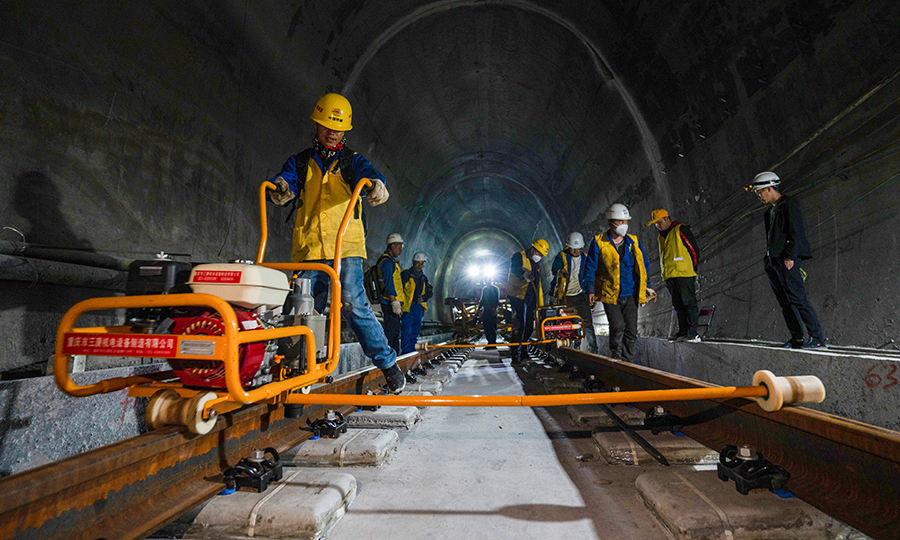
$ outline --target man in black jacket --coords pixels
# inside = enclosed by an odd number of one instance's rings
[[[791,334],[791,339],[782,346],[786,348],[825,348],[825,338],[815,312],[807,298],[803,283],[803,273],[800,268],[800,261],[812,258],[811,250],[806,237],[799,205],[794,198],[781,194],[777,189],[781,179],[773,172],[766,171],[757,174],[751,185],[746,187],[747,192],[753,190],[763,203],[772,205],[765,213],[765,224],[767,239],[767,250],[765,260],[765,269],[772,288],[781,307],[786,324]],[[808,340],[804,340],[804,325],[809,336]]]

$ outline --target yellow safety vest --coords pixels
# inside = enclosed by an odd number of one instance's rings
[[[376,263],[380,269],[382,261],[386,258],[391,259],[393,268],[391,277],[384,276],[385,279],[392,279],[396,295],[396,299],[403,304],[403,311],[409,311],[407,306],[409,298],[401,279],[401,271],[399,263],[391,258],[387,253],[383,253],[378,259]],[[384,302],[389,302],[385,296]]]
[[[680,233],[680,229],[681,223],[671,226],[665,237],[661,234],[658,237],[660,260],[663,282],[669,278],[682,277],[692,277],[696,276],[691,255],[681,238]]]
[[[297,214],[293,235],[292,262],[300,262],[312,260],[333,259],[337,234],[352,194],[353,188],[343,180],[340,171],[340,159],[335,159],[324,176],[313,159],[309,159],[306,169],[306,182],[297,202]],[[361,216],[362,209],[360,200],[357,213],[351,218],[344,236],[341,257],[357,257],[366,258],[365,234]],[[298,174],[302,169],[302,164],[297,164]]]
[[[410,310],[413,297],[414,299],[416,283],[414,279],[411,277],[403,284],[403,289],[405,298],[403,301],[403,305],[402,309],[404,313],[408,313]],[[427,303],[423,301],[421,303],[424,311],[427,311]],[[420,292],[420,298],[425,292],[423,286],[423,291]]]
[[[559,304],[565,304],[567,293],[569,276],[568,267],[568,259],[564,250],[560,254],[562,257],[562,268],[557,272],[556,279],[556,288],[553,295]]]
[[[510,296],[521,299],[525,298],[528,286],[530,285],[534,288],[537,298],[537,306],[543,306],[543,299],[542,286],[540,280],[532,281],[528,281],[515,275],[511,270],[508,275],[507,296]],[[522,258],[524,271],[532,271],[532,266],[531,261],[524,250],[520,254]]]
[[[602,303],[614,304],[618,302],[620,286],[620,261],[618,252],[614,244],[608,239],[606,232],[594,237],[599,249],[599,257],[598,266],[595,277],[595,293]],[[646,291],[647,275],[643,255],[635,235],[627,235],[633,242],[634,254],[639,276],[636,286],[638,294],[638,304],[646,303]]]

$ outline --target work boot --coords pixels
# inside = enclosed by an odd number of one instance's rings
[[[389,392],[395,394],[399,394],[405,387],[406,383],[406,379],[400,367],[395,363],[394,365],[388,368],[382,368],[382,371],[386,380],[386,385]]]
[[[799,349],[803,347],[804,343],[802,339],[798,341],[793,339],[792,339],[779,346],[781,348]]]
[[[805,349],[809,349],[826,348],[825,339],[820,340],[810,337],[807,341],[803,343],[802,348]]]

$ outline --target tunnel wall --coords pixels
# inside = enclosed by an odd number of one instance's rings
[[[717,306],[712,337],[787,339],[789,335],[763,269],[765,242],[762,204],[741,189],[761,170],[775,170],[783,179],[781,191],[799,198],[814,258],[804,263],[807,293],[832,343],[880,346],[897,337],[898,215],[900,196],[898,177],[898,69],[900,58],[900,5],[890,2],[846,2],[834,1],[742,4],[684,4],[675,17],[669,5],[656,3],[614,8],[616,33],[605,39],[611,61],[631,89],[648,88],[635,93],[659,143],[665,174],[664,186],[652,194],[621,192],[621,200],[632,207],[633,223],[651,254],[655,280],[660,278],[655,229],[644,227],[652,209],[666,205],[673,218],[691,225],[703,251],[698,286],[701,306]],[[665,336],[674,328],[668,293],[642,310],[642,333]],[[601,223],[588,222],[588,229],[603,228]]]
[[[101,252],[127,259],[150,257],[162,249],[201,262],[254,257],[258,236],[256,186],[279,170],[286,157],[306,147],[311,136],[308,108],[322,92],[347,88],[359,108],[349,142],[387,174],[393,195],[386,205],[369,210],[370,255],[380,253],[384,236],[393,230],[413,239],[406,251],[454,252],[449,244],[477,227],[494,226],[510,232],[522,245],[545,235],[556,250],[572,227],[589,237],[605,229],[602,210],[615,200],[632,206],[633,227],[656,261],[653,230],[642,226],[653,207],[666,205],[676,218],[692,225],[704,251],[699,282],[701,304],[718,306],[712,336],[782,339],[788,336],[762,270],[763,241],[761,205],[740,189],[760,170],[773,168],[785,178],[784,191],[799,196],[815,257],[805,264],[809,294],[831,342],[879,346],[896,336],[898,258],[896,76],[900,62],[900,4],[883,1],[724,3],[529,2],[522,0],[423,4],[411,1],[249,5],[151,1],[112,6],[105,2],[63,3],[6,2],[0,10],[0,214],[31,243]],[[465,22],[474,40],[435,52],[474,62],[446,61],[456,79],[433,79],[457,96],[468,79],[486,78],[480,94],[456,101],[446,112],[527,110],[529,130],[518,134],[509,121],[468,135],[465,159],[445,164],[415,129],[432,123],[391,119],[420,112],[399,76],[418,77],[432,57],[418,50],[413,71],[402,58],[383,58],[373,44],[384,38],[384,54],[456,39],[440,22]],[[76,299],[113,292],[56,288],[39,280],[11,282],[0,312],[4,369],[44,362],[51,352],[55,321]],[[518,76],[501,70],[519,49],[491,47],[495,29],[533,54],[567,55],[554,72]],[[269,260],[287,260],[290,231],[285,210],[269,208]],[[662,291],[661,301],[642,310],[642,332],[661,336],[672,328],[668,294]],[[482,175],[521,183],[521,189],[485,179],[487,197],[506,197],[497,205],[468,205]],[[444,182],[459,187],[434,214],[421,210]],[[535,94],[561,96],[555,101],[525,101]],[[462,48],[466,45],[491,51],[480,56]],[[20,239],[14,231],[4,229],[2,239]],[[565,93],[583,82],[592,90]],[[526,160],[528,143],[540,149]],[[16,299],[34,299],[26,309]],[[498,56],[505,62],[481,65]]]

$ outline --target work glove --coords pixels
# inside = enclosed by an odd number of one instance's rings
[[[389,197],[389,193],[383,181],[379,179],[371,179],[373,186],[367,193],[367,201],[370,206],[377,206],[387,201]]]
[[[646,290],[646,296],[647,302],[656,301],[657,299],[657,294],[654,289],[647,287]]]
[[[391,304],[392,310],[395,315],[400,316],[402,315],[402,306],[400,301],[395,300],[391,302]]]
[[[523,279],[526,281],[533,281],[533,275],[532,271],[526,269],[523,273]]]
[[[276,186],[276,190],[270,191],[269,195],[272,202],[278,205],[284,205],[294,199],[295,195],[292,193],[286,180],[279,176],[275,178],[273,182]]]

